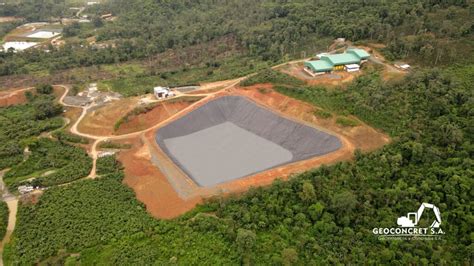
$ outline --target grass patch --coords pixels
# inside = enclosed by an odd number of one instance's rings
[[[265,83],[269,83],[294,87],[306,85],[304,82],[296,78],[281,72],[271,69],[265,69],[257,74],[245,80],[240,83],[241,86],[251,86],[257,84]]]
[[[59,130],[54,132],[53,132],[52,136],[59,140],[61,142],[66,142],[78,144],[88,144],[89,142],[89,140],[83,137],[67,132],[63,130]]]
[[[154,74],[154,75],[146,73],[143,68],[136,64],[129,64],[117,66],[113,65],[103,66],[104,69],[119,76],[119,78],[101,81],[98,84],[100,90],[111,90],[119,93],[127,97],[141,95],[152,92],[153,87],[160,86],[177,87],[182,86],[197,85],[202,82],[209,82],[230,79],[244,76],[269,66],[268,64],[245,57],[234,57],[218,64],[192,67],[184,67],[180,69],[169,70]]]
[[[190,96],[185,96],[173,98],[169,99],[164,101],[164,103],[173,103],[182,102],[193,103],[198,101],[205,97],[201,96],[196,96],[188,95]]]
[[[342,126],[347,127],[354,127],[359,125],[360,123],[357,121],[353,119],[345,117],[338,117],[336,121],[336,123]]]
[[[102,68],[107,71],[114,74],[119,75],[126,75],[131,76],[144,75],[146,71],[146,70],[141,64],[135,63],[128,63],[126,64],[105,65]]]
[[[131,111],[117,121],[114,125],[114,131],[115,131],[119,130],[122,125],[127,122],[132,118],[141,114],[145,114],[149,112],[160,105],[162,103],[152,103],[150,104],[136,107]],[[184,96],[182,97],[178,97],[169,99],[164,101],[165,104],[176,103],[180,102],[193,103],[198,101],[204,97],[200,96]]]
[[[258,91],[263,94],[267,94],[268,93],[272,91],[266,88],[258,88]]]
[[[327,119],[331,118],[332,117],[332,113],[331,112],[320,109],[319,109],[315,111],[314,110],[314,115],[320,118]]]
[[[105,141],[103,142],[102,142],[98,145],[99,149],[129,149],[133,146],[130,144],[125,144],[109,141]]]

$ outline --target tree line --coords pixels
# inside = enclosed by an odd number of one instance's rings
[[[299,56],[298,48],[301,44],[319,37],[343,37],[353,41],[381,42],[388,45],[386,52],[393,60],[410,56],[420,57],[425,64],[439,64],[446,63],[465,58],[458,50],[463,45],[457,40],[471,37],[473,30],[472,9],[467,0],[451,1],[423,1],[415,3],[400,0],[394,1],[317,1],[227,0],[224,4],[211,0],[196,1],[180,0],[171,2],[146,0],[139,1],[132,5],[126,0],[112,0],[97,7],[95,12],[110,12],[118,16],[118,20],[90,30],[90,34],[95,35],[98,42],[109,42],[108,46],[100,48],[83,43],[72,43],[60,48],[49,47],[49,53],[33,50],[19,54],[8,53],[0,54],[0,75],[28,73],[28,64],[41,63],[51,71],[76,67],[123,62],[133,59],[143,59],[170,49],[177,49],[207,42],[223,36],[234,36],[247,53],[267,61],[278,61],[289,55]],[[79,24],[66,27],[66,34],[74,35],[80,33]]]
[[[471,225],[473,176],[472,171],[472,135],[473,86],[472,66],[464,66],[449,70],[427,70],[413,73],[400,83],[385,84],[375,72],[359,78],[345,90],[338,90],[304,86],[290,81],[286,84],[275,84],[280,92],[336,112],[351,113],[391,134],[394,142],[377,151],[366,154],[356,151],[354,162],[344,162],[318,168],[296,176],[288,181],[276,181],[269,187],[252,189],[241,196],[213,199],[175,220],[159,221],[150,218],[141,204],[135,199],[132,191],[121,184],[120,164],[111,157],[100,160],[102,179],[83,181],[69,186],[48,189],[37,204],[21,204],[18,223],[13,240],[5,252],[6,263],[36,263],[43,262],[101,264],[259,264],[289,265],[294,264],[470,264],[472,256]],[[422,202],[429,202],[439,207],[442,214],[442,229],[447,233],[438,241],[392,241],[380,240],[371,232],[374,227],[396,227],[396,218],[417,209]],[[265,71],[262,77],[255,76],[255,80],[283,80],[281,74],[272,74]]]

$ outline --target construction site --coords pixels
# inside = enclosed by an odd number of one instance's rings
[[[397,63],[393,65],[385,59],[383,55],[373,48],[380,48],[380,46],[373,44],[354,46],[350,41],[340,38],[335,40],[333,44],[329,46],[327,51],[317,53],[313,56],[302,61],[288,63],[278,67],[278,70],[305,82],[309,85],[339,86],[347,84],[351,82],[356,78],[370,70],[372,70],[377,67],[382,68],[382,77],[385,81],[399,79],[405,76],[410,66],[405,63]]]
[[[277,179],[285,180],[296,174],[318,167],[352,159],[356,149],[366,152],[375,150],[390,142],[390,138],[354,117],[355,127],[338,124],[338,116],[322,117],[317,115],[320,108],[276,92],[271,84],[258,84],[242,88],[239,83],[249,77],[204,84],[199,87],[170,89],[170,97],[152,94],[125,98],[114,92],[97,90],[97,84],[90,84],[82,91],[73,91],[67,86],[59,85],[54,87],[54,92],[65,109],[64,116],[66,123],[64,129],[87,140],[85,144],[79,144],[93,159],[93,168],[87,178],[97,178],[96,167],[97,159],[115,154],[124,167],[125,177],[123,182],[134,190],[138,199],[146,205],[148,211],[155,217],[163,219],[178,217],[209,198],[226,196],[247,191],[251,187],[267,186]],[[24,101],[24,92],[33,88],[28,88],[21,90],[4,91],[0,97],[3,105],[16,104]],[[42,194],[39,189],[32,194]]]
[[[246,87],[239,85],[250,76],[181,88],[155,87],[150,94],[132,97],[125,97],[113,91],[99,89],[96,83],[89,84],[84,90],[74,92],[67,86],[55,85],[55,92],[65,109],[66,130],[90,141],[82,145],[93,159],[93,169],[87,178],[96,178],[96,163],[98,158],[115,154],[124,167],[125,176],[124,183],[134,190],[138,199],[144,203],[151,214],[158,218],[174,218],[190,210],[208,198],[244,192],[250,188],[269,185],[276,179],[286,179],[319,166],[353,159],[355,149],[366,152],[375,150],[390,142],[389,136],[370,127],[355,117],[349,118],[357,122],[352,126],[341,125],[338,121],[339,116],[322,117],[316,114],[323,109],[276,92],[271,84],[258,84]],[[309,75],[306,68],[320,63],[305,59],[276,66],[272,69],[295,76],[311,84],[316,83],[340,85],[352,80],[358,72],[333,70],[321,75]],[[23,92],[32,88],[20,90],[6,91],[0,95],[1,105],[6,106],[26,101]],[[356,56],[339,55],[323,57],[344,63],[350,57],[356,61]],[[368,60],[367,54],[357,50],[365,59],[357,60]]]
[[[62,100],[69,106],[65,115],[70,121],[69,131],[94,141],[85,146],[94,159],[113,151],[124,167],[125,175],[124,182],[134,190],[138,199],[144,203],[151,214],[158,218],[174,218],[190,210],[207,198],[229,195],[246,191],[251,187],[270,185],[276,179],[286,179],[293,175],[323,165],[351,159],[355,150],[372,151],[388,143],[389,139],[386,135],[360,122],[354,127],[342,126],[336,122],[336,117],[322,118],[315,114],[318,108],[276,92],[271,84],[259,84],[248,87],[239,87],[240,79],[208,84],[183,92],[172,90],[178,95],[168,98],[157,98],[152,94],[139,97],[126,98],[116,97],[111,100],[108,92],[93,92],[94,97],[85,102],[73,101],[74,97],[86,97],[91,95],[90,88],[78,96],[64,95]],[[113,150],[100,148],[100,143],[111,142],[126,148]]]

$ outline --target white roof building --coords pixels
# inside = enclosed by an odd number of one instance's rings
[[[360,65],[356,64],[347,64],[349,65],[345,65],[345,68],[347,72],[356,72],[360,70]]]
[[[154,92],[155,94],[160,93],[167,93],[171,90],[167,87],[163,87],[157,86],[158,87],[154,87]]]
[[[394,65],[396,66],[395,67],[403,70],[407,70],[412,67],[408,64],[404,63],[398,63]]]
[[[22,51],[35,46],[39,43],[36,42],[7,42],[3,44],[3,49],[6,53],[10,48],[13,48],[15,52],[18,51]]]

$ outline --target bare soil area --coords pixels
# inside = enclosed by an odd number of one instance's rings
[[[203,83],[200,85],[200,89],[192,91],[186,94],[194,95],[199,94],[204,94],[216,92],[225,88],[238,81],[238,79],[232,79],[230,80],[219,81],[215,82]]]
[[[389,142],[389,137],[358,120],[360,125],[355,127],[344,127],[336,123],[336,116],[326,119],[320,118],[313,114],[318,109],[310,104],[288,97],[273,90],[271,84],[258,84],[250,87],[239,88],[235,91],[238,93],[256,101],[271,109],[296,119],[300,121],[304,121],[315,126],[332,131],[349,139],[351,143],[354,143],[355,147],[364,151],[371,151]],[[261,89],[265,87],[265,91]],[[358,118],[350,117],[356,119]]]
[[[23,90],[18,91],[14,91],[8,90],[10,91],[4,91],[0,92],[0,107],[4,107],[14,105],[25,103],[27,102],[27,100],[25,96],[25,91]]]
[[[226,95],[238,95],[245,96],[253,100],[258,104],[288,118],[337,135],[343,144],[342,148],[329,154],[279,167],[247,177],[225,183],[209,188],[199,187],[175,165],[166,156],[156,143],[155,138],[156,129],[148,131],[141,136],[127,140],[134,145],[132,149],[120,152],[119,160],[124,164],[126,177],[124,182],[135,190],[138,200],[144,202],[151,214],[158,218],[174,218],[191,209],[205,198],[243,192],[252,186],[263,186],[271,184],[276,178],[287,179],[293,174],[303,172],[322,165],[352,159],[354,151],[357,148],[363,151],[370,151],[381,147],[391,141],[386,135],[360,122],[360,126],[352,127],[344,127],[337,124],[335,116],[328,119],[323,119],[315,116],[314,112],[317,108],[311,105],[283,95],[273,90],[271,84],[259,84],[251,87],[231,89],[219,92],[200,101],[185,112],[172,118],[174,120],[218,97]]]
[[[126,141],[126,143],[134,145],[132,149],[122,151],[117,158],[123,163],[125,170],[125,177],[124,182],[135,191],[138,199],[145,204],[148,211],[155,217],[165,219],[170,219],[178,216],[193,208],[203,200],[199,196],[184,200],[180,197],[168,180],[161,172],[151,161],[151,154],[148,147],[138,137]]]
[[[161,122],[175,114],[193,103],[189,101],[182,101],[176,100],[178,101],[167,103],[169,102],[164,102],[159,104],[155,107],[149,111],[131,117],[119,127],[115,134],[120,135],[140,131],[150,128],[160,122]]]
[[[14,88],[16,89],[12,89],[0,91],[0,107],[4,107],[13,105],[22,104],[27,102],[27,99],[25,95],[26,92],[29,91],[34,94],[36,94],[36,91],[32,88]],[[54,87],[54,89],[53,94],[54,94],[56,98],[58,98],[62,95],[63,91],[63,89],[56,87]]]
[[[23,19],[21,18],[10,16],[3,16],[5,17],[0,17],[0,23],[3,23],[17,21]]]
[[[100,136],[106,136],[115,134],[114,128],[115,124],[119,119],[123,117],[131,111],[137,106],[138,100],[137,98],[127,98],[112,102],[102,107],[95,109],[90,110],[79,124],[77,129],[81,132],[88,134]]]
[[[361,72],[356,72],[350,73],[343,71],[320,75],[315,77],[313,77],[304,71],[303,68],[304,68],[303,63],[296,63],[292,64],[289,64],[282,67],[279,70],[284,73],[297,78],[305,82],[309,85],[316,85],[337,86],[342,84],[346,84],[352,82],[357,76],[361,75]]]

